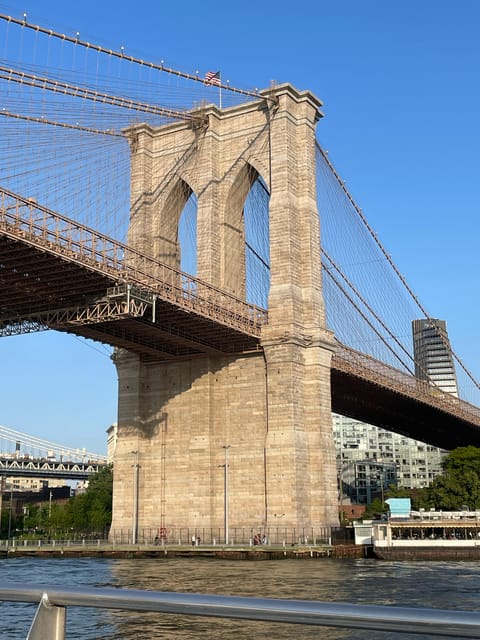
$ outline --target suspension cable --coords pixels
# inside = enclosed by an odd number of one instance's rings
[[[112,130],[101,130],[55,121],[40,117],[28,116],[10,112],[3,109],[0,112],[0,116],[10,117],[8,118],[18,119],[41,124],[46,124],[51,126],[64,128],[102,135],[125,138],[124,134],[116,132]]]
[[[405,368],[411,375],[414,375],[409,366],[409,365],[402,361],[398,353],[393,350],[393,349],[384,338],[379,331],[367,317],[350,295],[335,277],[330,270],[326,269],[325,272],[352,305],[374,333],[375,333],[380,340],[392,354]]]
[[[194,75],[167,67],[162,63],[158,64],[125,54],[123,50],[119,52],[99,45],[84,41],[79,38],[79,33],[75,37],[69,36],[41,26],[28,23],[25,17],[21,20],[5,14],[0,14],[0,19],[49,36],[55,38],[105,54],[153,69],[166,73],[204,84],[204,79]],[[232,87],[228,84],[223,84],[219,83],[214,85],[229,91],[243,95],[267,100],[265,96],[260,96],[257,90],[255,92]]]
[[[123,108],[131,109],[142,112],[150,113],[161,116],[189,120],[200,118],[187,112],[169,109],[129,99],[116,96],[83,87],[73,85],[46,77],[41,77],[21,71],[1,66],[0,67],[0,79],[50,91],[73,97],[89,100]]]
[[[13,443],[20,443],[25,445],[28,447],[37,448],[41,450],[53,450],[57,452],[72,456],[79,455],[86,457],[90,460],[104,461],[106,456],[81,449],[69,446],[65,446],[42,439],[35,436],[23,433],[2,425],[0,425],[0,440],[7,440]]]
[[[316,146],[350,203],[353,207],[373,239],[391,267],[414,301],[427,320],[436,328],[446,348],[449,349],[455,359],[471,381],[480,391],[480,383],[474,378],[472,373],[468,370],[462,361],[452,349],[450,344],[446,340],[440,327],[436,324],[435,319],[431,318],[398,269],[364,216],[362,211],[356,203],[325,152],[316,140]]]

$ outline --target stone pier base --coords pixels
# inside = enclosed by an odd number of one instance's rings
[[[275,370],[277,381],[268,385],[267,364],[263,353],[234,357],[204,357],[172,363],[144,365],[136,355],[120,351],[116,357],[119,380],[119,411],[118,436],[114,462],[114,496],[112,531],[133,529],[216,528],[224,532],[225,520],[225,484],[228,496],[228,526],[261,528],[279,526],[298,529],[337,524],[336,480],[330,410],[327,406],[327,425],[316,424],[312,430],[296,425],[269,423],[269,396],[279,394],[277,366]],[[225,460],[229,466],[225,475]]]

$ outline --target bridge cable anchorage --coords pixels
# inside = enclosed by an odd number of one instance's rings
[[[169,118],[198,121],[204,119],[200,116],[191,114],[186,111],[182,111],[174,110],[112,95],[84,87],[77,86],[46,77],[41,77],[21,71],[6,67],[0,66],[0,78],[8,81],[65,95],[119,107]]]
[[[397,276],[413,300],[425,317],[437,330],[445,346],[455,359],[468,377],[472,381],[476,388],[480,390],[480,382],[477,381],[445,339],[442,330],[430,316],[406,281],[385,249],[363,214],[362,210],[358,206],[334,167],[327,154],[316,140],[316,146],[336,180],[373,239]]]
[[[78,33],[76,37],[66,35],[41,26],[32,24],[23,19],[21,20],[5,14],[0,14],[0,20],[15,24],[23,28],[30,29],[38,33],[47,35],[51,38],[56,38],[66,42],[118,58],[125,61],[143,66],[165,73],[196,82],[204,83],[204,78],[191,74],[167,67],[163,63],[159,64],[153,62],[149,62],[131,55],[126,55],[123,50],[117,51],[79,39]],[[265,100],[274,101],[272,97],[262,96],[257,91],[251,91],[233,87],[229,84],[220,84],[214,85],[220,88],[238,94]]]

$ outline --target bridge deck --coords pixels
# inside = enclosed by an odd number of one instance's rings
[[[0,324],[0,335],[51,328],[106,342],[118,347],[127,347],[134,342],[138,352],[147,357],[158,359],[207,353],[235,353],[256,349],[261,328],[266,318],[266,312],[210,285],[156,261],[86,227],[8,192],[0,189],[0,283],[2,290]]]
[[[450,450],[456,447],[472,445],[480,447],[480,409],[458,398],[452,396],[425,382],[376,360],[371,357],[348,348],[340,344],[332,362],[331,378],[333,411],[404,435],[438,447]]]
[[[50,460],[30,458],[13,458],[0,454],[0,475],[3,477],[22,477],[55,478],[78,480],[87,479],[105,466],[106,463]]]
[[[72,333],[131,350],[150,360],[163,360],[207,354],[232,354],[260,350],[261,329],[267,320],[266,312],[210,285],[144,256],[124,245],[0,188],[0,336],[49,328]],[[340,344],[332,363],[332,402],[334,411],[393,430],[447,449],[469,444],[480,446],[480,409],[440,392],[427,384]]]

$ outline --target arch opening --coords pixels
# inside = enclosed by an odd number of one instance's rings
[[[180,262],[180,270],[191,275],[196,276],[198,267],[197,262],[197,215],[198,207],[197,198],[192,190],[180,214],[178,222],[178,242]]]
[[[197,261],[196,226],[197,222],[197,199],[192,189],[185,181],[180,179],[170,191],[158,213],[154,239],[155,251],[155,256],[162,262],[192,275],[196,275]]]
[[[245,164],[238,174],[229,194],[226,210],[226,218],[223,225],[223,286],[234,295],[251,303],[266,308],[270,283],[269,220],[269,193],[264,181],[256,170],[250,164]]]
[[[263,178],[255,172],[256,176],[247,195],[243,211],[245,231],[246,293],[246,301],[267,309],[270,284],[269,218],[269,202],[270,196]]]

